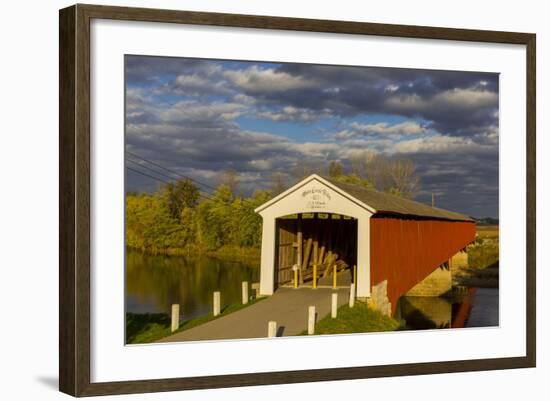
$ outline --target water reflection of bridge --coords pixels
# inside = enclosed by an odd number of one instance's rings
[[[409,296],[401,297],[397,305],[395,317],[405,322],[406,327],[410,329],[426,329],[459,328],[473,326],[491,326],[498,325],[498,290],[492,290],[469,288],[461,296],[449,297],[431,297]],[[485,315],[482,322],[468,322],[471,318],[473,308],[477,306],[481,301],[481,297],[477,297],[476,291],[483,292],[483,298],[490,297],[495,298],[494,306],[489,311],[483,310]],[[486,307],[491,305],[483,305]]]

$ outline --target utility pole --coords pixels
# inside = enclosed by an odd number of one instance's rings
[[[432,191],[432,208],[435,207],[435,195]]]

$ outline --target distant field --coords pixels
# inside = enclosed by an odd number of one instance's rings
[[[484,238],[498,237],[499,235],[499,226],[497,225],[493,225],[481,226],[477,225],[476,228],[479,237]]]

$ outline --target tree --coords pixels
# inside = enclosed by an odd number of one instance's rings
[[[189,179],[185,179],[181,180],[177,180],[175,184],[171,183],[165,185],[162,195],[162,198],[171,216],[179,220],[181,219],[181,215],[184,208],[195,208],[198,204],[200,193],[198,187]]]
[[[392,183],[391,191],[398,192],[400,196],[409,199],[413,199],[418,191],[420,186],[420,179],[416,173],[416,166],[413,160],[406,159],[395,159],[390,163],[388,175],[390,176]]]
[[[239,179],[236,171],[232,169],[228,169],[222,173],[221,184],[219,185],[224,186],[226,186],[229,190],[232,197],[236,197],[237,190],[239,183]]]
[[[229,238],[232,234],[231,225],[231,220],[232,212],[231,208],[232,196],[230,189],[227,185],[220,185],[211,198],[201,202],[198,208],[196,217],[198,238],[201,244],[208,249],[216,249],[224,245],[229,244]]]
[[[332,160],[334,161],[330,161],[330,162],[328,166],[328,175],[333,178],[340,177],[343,173],[343,166],[341,162]]]
[[[368,172],[368,166],[372,159],[376,157],[376,153],[369,150],[367,150],[362,152],[354,154],[355,155],[350,156],[350,172],[362,178],[368,178],[367,170]]]
[[[377,190],[389,193],[409,199],[414,198],[420,187],[420,179],[416,172],[416,166],[413,160],[400,158],[383,156],[370,151],[355,155],[351,160],[351,168],[352,172],[360,177],[368,179]]]
[[[155,253],[163,250],[167,248],[177,248],[185,246],[185,242],[183,234],[184,228],[176,218],[172,217],[161,196],[143,194],[138,196],[132,195],[126,195],[126,244],[131,247]]]
[[[335,178],[334,179],[339,182],[356,185],[357,186],[361,186],[367,188],[373,188],[373,186],[371,182],[367,179],[360,177],[356,174],[352,173],[352,174],[345,175],[341,175]]]
[[[237,227],[235,231],[237,233],[236,244],[239,246],[260,248],[262,237],[262,218],[254,210],[255,208],[268,201],[273,195],[268,191],[255,191],[253,196],[244,200],[239,199],[234,202],[233,206],[233,210],[239,212],[234,214],[235,218],[234,223]]]
[[[312,174],[322,174],[323,169],[323,165],[321,162],[307,161],[305,159],[301,159],[291,168],[290,173],[293,177],[297,179],[301,179],[306,177]]]
[[[416,173],[416,166],[414,161],[408,159],[392,158],[378,155],[371,158],[367,165],[367,174],[370,179],[378,190],[386,192],[409,199],[413,199],[418,191],[420,183],[420,179]]]
[[[189,179],[185,179],[183,180],[178,180],[176,183],[176,189],[175,187],[176,196],[180,201],[182,206],[188,208],[193,208],[197,206],[200,196],[200,192],[197,186]]]
[[[273,195],[277,195],[282,192],[286,189],[286,184],[285,179],[283,174],[279,172],[276,172],[272,174],[272,184],[271,186]]]

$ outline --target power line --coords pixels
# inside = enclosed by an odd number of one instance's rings
[[[127,161],[131,162],[154,173],[170,180],[174,180],[175,178],[169,176],[163,173],[157,171],[147,166],[130,159],[127,159]],[[200,188],[199,191],[199,195],[205,198],[210,200],[214,200],[212,197],[208,196],[201,192]],[[171,184],[170,182],[162,181],[168,183],[166,184]],[[209,194],[207,195],[211,195],[213,194]]]
[[[126,151],[126,153],[139,159],[155,166],[164,170],[181,178],[189,179],[190,180],[197,183],[198,184],[211,189],[213,190],[217,190],[218,189],[214,187],[192,178],[188,176],[186,176],[175,171],[167,168],[141,156],[129,151]]]
[[[150,178],[154,180],[163,182],[167,184],[171,184],[171,183],[162,179],[142,172],[132,168],[128,166],[126,166],[127,169],[134,172],[142,175],[146,177]]]
[[[217,192],[217,188],[214,187],[199,181],[188,176],[186,176],[152,161],[134,153],[129,151],[126,151],[127,154],[140,160],[140,162],[137,162],[127,157],[127,160],[132,162],[155,173],[171,180],[176,179],[165,174],[155,170],[148,166],[141,163],[143,161],[157,167],[170,173],[181,178],[190,180],[195,183],[204,186],[213,190]],[[251,199],[240,198],[243,203],[248,203],[253,206],[256,206]],[[216,200],[201,193],[199,194],[205,198],[214,201]],[[209,196],[213,194],[208,193]],[[167,182],[162,180],[160,181]]]
[[[167,175],[163,173],[157,171],[143,164],[127,158],[127,161],[133,163],[138,166],[145,169],[150,171],[154,173],[170,180],[175,180],[175,178]]]
[[[158,181],[168,184],[172,184],[174,183],[165,180],[148,174],[132,168],[133,167],[126,166],[126,168],[136,173],[140,174],[144,176],[152,179]],[[212,198],[203,194],[204,193],[199,192],[199,196],[206,199],[213,201],[215,201],[216,200]],[[169,178],[172,179],[174,178]]]

